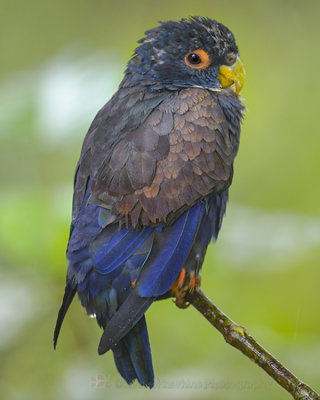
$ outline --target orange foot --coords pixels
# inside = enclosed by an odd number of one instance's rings
[[[201,275],[196,275],[194,271],[190,273],[186,272],[185,268],[182,268],[180,273],[171,288],[170,292],[175,298],[175,304],[180,308],[187,308],[190,304],[186,301],[185,297],[188,292],[193,292],[196,286],[200,286],[201,282]]]

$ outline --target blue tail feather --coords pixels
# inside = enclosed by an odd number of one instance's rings
[[[154,384],[154,375],[152,363],[151,353],[145,317],[142,317],[135,326],[116,346],[112,348],[115,362],[118,370],[121,375],[129,384],[133,382],[136,378],[140,384],[151,388]]]
[[[154,383],[154,376],[152,363],[151,352],[148,335],[146,322],[144,315],[138,322],[132,330],[127,334],[123,340],[128,350],[132,363],[134,367],[137,378],[140,384],[147,386],[152,387]]]
[[[135,370],[128,351],[125,344],[123,340],[122,339],[113,349],[113,354],[115,363],[118,371],[128,384],[131,384],[136,379],[136,375]]]

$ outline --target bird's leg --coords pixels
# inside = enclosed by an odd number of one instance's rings
[[[189,291],[191,293],[194,291],[195,287],[200,286],[201,282],[201,277],[198,272],[194,270],[188,271],[184,268],[182,268],[176,280],[172,286],[170,290],[171,296],[175,297],[175,303],[177,307],[182,308],[186,308],[190,305],[185,299],[186,295]]]

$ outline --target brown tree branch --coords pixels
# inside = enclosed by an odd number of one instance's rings
[[[320,396],[310,387],[301,381],[287,369],[267,351],[249,335],[245,328],[240,326],[234,322],[218,308],[214,305],[208,297],[203,293],[199,287],[196,287],[194,291],[187,293],[185,299],[190,303],[223,335],[226,342],[239,350],[263,369],[279,384],[291,394],[294,399],[299,400],[320,400]]]

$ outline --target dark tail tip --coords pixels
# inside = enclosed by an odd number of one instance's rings
[[[67,283],[65,290],[64,296],[63,299],[58,315],[54,332],[53,342],[54,350],[56,349],[57,343],[58,338],[64,318],[77,290],[77,287],[72,287],[68,284]]]
[[[106,352],[110,350],[110,347],[107,347],[100,341],[98,349],[98,354],[101,355],[105,354]]]
[[[132,292],[125,301],[116,313],[107,324],[101,338],[98,349],[98,354],[101,355],[110,350],[135,326],[146,310],[147,310],[154,300],[154,298],[143,298]]]

